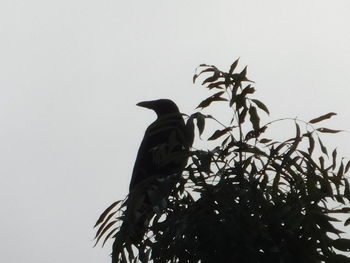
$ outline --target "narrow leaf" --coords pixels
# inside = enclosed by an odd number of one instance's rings
[[[316,129],[316,130],[322,133],[337,133],[343,131],[341,130],[336,130],[325,128],[320,128]]]
[[[301,131],[300,132],[300,127],[297,122],[296,124],[295,122],[296,126],[296,139],[295,137],[296,140],[300,139],[300,135]]]
[[[323,144],[320,138],[318,137],[319,142],[321,150],[326,156],[328,156],[328,152],[327,149]]]
[[[239,57],[238,59],[234,61],[230,68],[229,73],[229,75],[230,73],[231,75],[237,66],[239,61]]]
[[[115,232],[118,228],[114,228],[116,229],[111,230],[107,236],[105,238],[103,242],[102,247],[104,246],[107,241]]]
[[[350,207],[345,207],[341,209],[328,210],[327,212],[330,213],[349,213],[350,211]]]
[[[213,76],[209,77],[202,82],[202,86],[203,85],[209,82],[213,82],[217,80],[220,76],[220,75],[219,71],[214,71],[214,72]]]
[[[117,211],[116,211],[114,212],[110,214],[109,214],[107,218],[104,222],[99,228],[95,236],[96,239],[104,228],[106,224],[107,224],[110,219]]]
[[[208,68],[203,70],[199,73],[194,75],[193,78],[193,82],[194,84],[196,80],[202,73],[209,72],[215,72],[213,71],[218,70],[213,66],[204,64],[200,64],[200,65],[196,70],[200,67],[210,67]]]
[[[350,162],[349,160],[345,168],[345,173],[347,173],[350,167]]]
[[[200,136],[203,133],[205,125],[205,118],[203,118],[203,115],[199,115],[197,118],[197,125],[199,132]]]
[[[222,85],[226,83],[223,81],[217,81],[219,82],[215,82],[208,85],[207,88],[209,88],[209,90],[214,89],[212,88],[220,89],[224,89],[219,85]]]
[[[252,153],[256,155],[260,155],[265,157],[269,157],[266,153],[260,150],[259,148],[255,147],[250,147],[248,148],[244,148],[237,150],[240,152]]]
[[[349,218],[345,221],[344,226],[348,226],[350,223],[350,218]]]
[[[231,137],[232,136],[228,136],[222,141],[221,146],[224,147],[226,145],[228,141]],[[231,138],[231,140],[232,140],[232,139]]]
[[[99,241],[106,231],[108,231],[109,228],[115,224],[118,220],[113,220],[115,221],[111,221],[103,230],[98,237],[95,244],[96,245]]]
[[[271,139],[264,138],[260,140],[259,139],[260,143],[265,143],[263,144],[271,142],[273,140]]]
[[[260,120],[258,115],[257,112],[256,108],[252,106],[252,107],[249,108],[250,120],[252,124],[254,130],[259,130],[260,126]]]
[[[229,127],[227,128],[226,128],[222,130],[217,130],[213,133],[214,134],[207,139],[209,140],[214,140],[220,137],[228,132],[233,128]]]
[[[242,124],[245,122],[245,118],[248,111],[248,108],[244,107],[239,114],[239,123]]]
[[[227,101],[227,99],[220,97],[214,97],[212,96],[202,101],[196,108],[205,108],[209,106],[212,102],[217,101]]]
[[[344,181],[345,184],[344,189],[345,187],[344,192],[345,199],[346,197],[349,201],[350,199],[350,188],[348,180],[345,178]]]
[[[213,66],[205,65],[209,67],[210,68],[207,68],[201,71],[198,75],[198,76],[202,74],[203,73],[210,72],[214,72],[218,70]]]
[[[247,66],[245,66],[245,68],[238,74],[241,76],[242,80],[246,80],[247,68]]]
[[[120,201],[117,201],[112,204],[101,214],[94,227],[95,227],[104,221],[105,218],[110,211],[122,201],[123,200],[118,200]]]
[[[337,115],[336,113],[332,112],[329,113],[324,115],[323,115],[319,117],[313,119],[308,122],[313,124],[321,121],[322,121],[326,119],[328,119],[335,115]]]
[[[265,104],[260,101],[256,99],[251,99],[257,106],[268,114],[270,114],[268,109]]]
[[[243,90],[241,94],[241,96],[246,97],[247,94],[252,94],[256,91],[255,90],[250,84],[246,86]]]
[[[335,169],[336,165],[337,150],[335,148],[334,151],[332,153],[332,169]]]
[[[342,176],[344,175],[344,165],[342,160],[341,163],[337,173],[337,176],[339,179],[343,177]]]
[[[197,74],[194,74],[193,79],[193,84],[194,84],[198,76]]]
[[[309,140],[309,146],[308,150],[310,155],[312,155],[312,154],[314,150],[315,142],[311,133],[308,133],[307,136]]]
[[[273,181],[273,185],[272,185],[275,192],[279,189],[278,188],[280,180],[280,172],[277,172],[275,176]],[[282,167],[279,168],[282,169]]]

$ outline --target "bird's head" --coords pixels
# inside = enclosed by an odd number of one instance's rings
[[[172,100],[166,99],[157,99],[159,100],[146,101],[138,103],[137,106],[138,106],[154,110],[158,117],[168,114],[174,113],[178,113],[179,111],[178,107],[177,106]]]

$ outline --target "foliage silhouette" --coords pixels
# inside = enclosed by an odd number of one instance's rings
[[[111,229],[112,225],[125,219],[126,200],[115,203],[102,214],[96,225],[100,225],[96,236],[97,242],[104,236],[104,243],[115,233],[120,246],[113,262],[202,262],[271,263],[278,262],[333,263],[350,261],[344,254],[350,250],[350,240],[343,237],[342,232],[333,224],[339,221],[334,215],[350,213],[350,189],[348,180],[345,175],[350,168],[350,161],[344,163],[344,158],[338,158],[336,148],[332,152],[322,143],[321,133],[337,133],[341,131],[317,126],[319,123],[336,115],[332,112],[306,122],[296,118],[286,118],[262,124],[261,113],[270,114],[267,106],[259,100],[251,98],[255,91],[253,84],[247,77],[247,67],[237,74],[238,59],[231,66],[228,72],[224,72],[212,65],[203,64],[199,66],[200,72],[194,75],[194,82],[203,76],[208,75],[201,83],[206,89],[218,91],[197,105],[202,110],[188,116],[186,127],[193,133],[195,128],[201,138],[214,124],[218,127],[207,140],[215,142],[215,146],[210,150],[192,149],[187,166],[171,185],[172,189],[160,203],[154,204],[149,215],[150,220],[143,230],[143,239],[137,244],[128,241],[127,235],[120,236],[117,228]],[[295,125],[295,133],[291,138],[281,141],[264,137],[274,124],[283,121],[289,121]],[[228,124],[223,124],[216,117],[202,113],[211,108],[213,104],[227,104],[231,120]],[[162,185],[158,183],[155,192],[161,189]],[[350,218],[345,221],[345,226],[350,224]]]

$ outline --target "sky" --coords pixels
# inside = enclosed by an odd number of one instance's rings
[[[178,1],[158,0],[141,1],[99,0],[1,0],[0,5],[0,197],[1,216],[0,221],[1,245],[0,262],[12,263],[25,262],[41,263],[76,262],[110,262],[111,243],[93,248],[94,224],[101,212],[114,201],[125,197],[137,151],[145,129],[156,118],[153,112],[135,106],[140,101],[162,98],[172,98],[184,113],[193,113],[200,101],[209,95],[206,90],[191,83],[195,68],[202,63],[212,64],[226,70],[236,58],[240,57],[241,68],[248,64],[248,76],[255,81],[256,96],[269,106],[271,119],[283,117],[297,117],[308,120],[329,112],[338,112],[337,116],[327,122],[326,127],[347,130],[335,136],[323,136],[325,143],[332,148],[337,147],[340,155],[350,157],[350,73],[350,2],[346,0],[327,1],[321,0],[300,1],[256,0]]]

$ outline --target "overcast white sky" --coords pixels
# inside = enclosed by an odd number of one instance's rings
[[[214,64],[226,69],[234,59],[241,56],[241,65],[249,65],[249,77],[256,82],[257,96],[269,106],[273,119],[283,116],[298,117],[308,120],[331,111],[340,114],[327,123],[328,127],[350,130],[350,73],[350,0],[271,1],[177,0],[122,1],[118,0],[1,0],[0,7],[0,229],[1,236],[0,262],[13,263],[110,262],[110,243],[104,248],[92,248],[94,231],[92,227],[101,211],[113,201],[126,195],[136,153],[146,127],[155,117],[153,113],[135,106],[138,101],[161,98],[172,98],[183,112],[190,113],[208,93],[191,83],[195,67],[202,63]],[[350,132],[334,136],[324,136],[326,144],[337,146],[342,155],[350,157]]]

